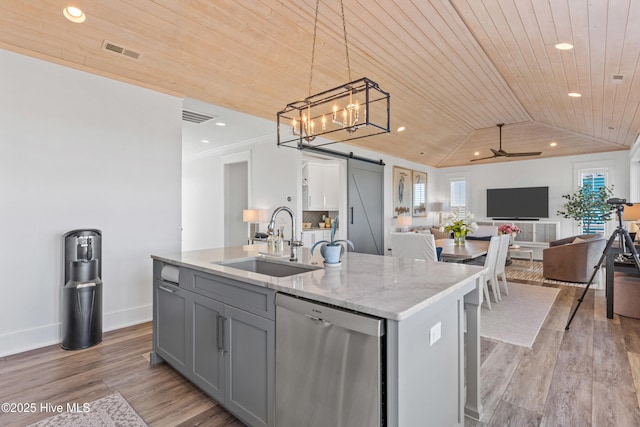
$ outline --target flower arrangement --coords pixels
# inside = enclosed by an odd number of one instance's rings
[[[519,233],[521,231],[519,227],[514,224],[503,224],[498,227],[498,232],[501,234],[510,234],[514,236]]]
[[[445,222],[440,228],[441,231],[454,232],[454,234],[460,234],[464,236],[468,233],[472,233],[478,229],[478,225],[473,220],[475,215],[469,212],[463,220],[458,218],[459,211],[455,208],[453,211],[447,214],[444,218]]]

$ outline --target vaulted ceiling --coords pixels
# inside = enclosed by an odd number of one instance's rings
[[[640,131],[640,0],[344,0],[352,78],[368,77],[391,94],[391,134],[356,140],[352,144],[437,167],[518,160],[512,157],[469,162],[472,158],[489,157],[498,146],[498,123],[506,123],[501,133],[504,151],[542,151],[540,158],[630,149]],[[276,113],[290,102],[348,82],[339,0],[320,0],[313,82],[309,89],[315,6],[315,0],[76,0],[73,5],[82,8],[88,17],[83,24],[74,24],[63,18],[62,9],[69,4],[59,0],[3,0],[0,4],[0,47],[131,83],[198,100],[275,121]],[[140,54],[138,59],[103,49],[106,41]],[[575,45],[573,50],[562,51],[553,47],[561,41]],[[583,97],[569,98],[568,92],[580,92]],[[404,133],[395,131],[400,126],[406,126]]]

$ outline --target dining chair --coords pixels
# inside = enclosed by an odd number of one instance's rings
[[[490,241],[484,265],[488,269],[483,279],[483,289],[488,308],[492,310],[488,286],[491,285],[495,301],[495,303],[499,301],[498,295],[497,282],[495,272],[496,262],[500,245],[501,236],[493,236]]]
[[[436,246],[433,234],[406,232],[390,232],[391,248],[391,252],[392,256],[397,257],[438,261]]]
[[[501,300],[501,294],[500,285],[499,278],[504,286],[504,291],[505,295],[509,295],[508,287],[505,270],[506,260],[509,248],[510,236],[509,234],[504,234],[499,236],[500,238],[500,242],[498,254],[496,259],[495,276],[495,281],[497,288],[497,293],[500,300]]]

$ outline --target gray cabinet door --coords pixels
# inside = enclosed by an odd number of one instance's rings
[[[225,306],[226,328],[227,334],[225,338],[226,366],[226,406],[253,426],[274,426],[274,403],[273,398],[275,385],[274,381],[275,369],[275,322],[229,306]]]
[[[224,339],[224,304],[202,296],[194,295],[191,303],[192,317],[192,346],[193,352],[191,380],[217,400],[224,403],[224,355],[223,351]]]
[[[189,369],[188,365],[187,342],[188,337],[187,324],[188,306],[186,296],[188,292],[175,286],[158,281],[154,281],[154,330],[155,352],[181,373],[186,374]]]

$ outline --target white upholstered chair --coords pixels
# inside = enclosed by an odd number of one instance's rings
[[[395,232],[390,233],[391,251],[392,256],[397,257],[417,259],[422,259],[434,261],[438,261],[434,236],[431,233]]]
[[[509,295],[505,269],[506,260],[509,247],[510,238],[510,234],[504,234],[499,236],[500,238],[500,244],[498,254],[496,259],[495,276],[495,281],[497,289],[498,298],[501,300],[501,292],[500,288],[499,279],[500,278],[504,287],[504,291],[505,295]]]
[[[488,307],[491,311],[491,303],[488,286],[491,285],[495,301],[499,301],[496,276],[495,272],[496,262],[500,245],[501,236],[493,236],[490,241],[484,265],[488,269],[483,280],[483,290]]]

